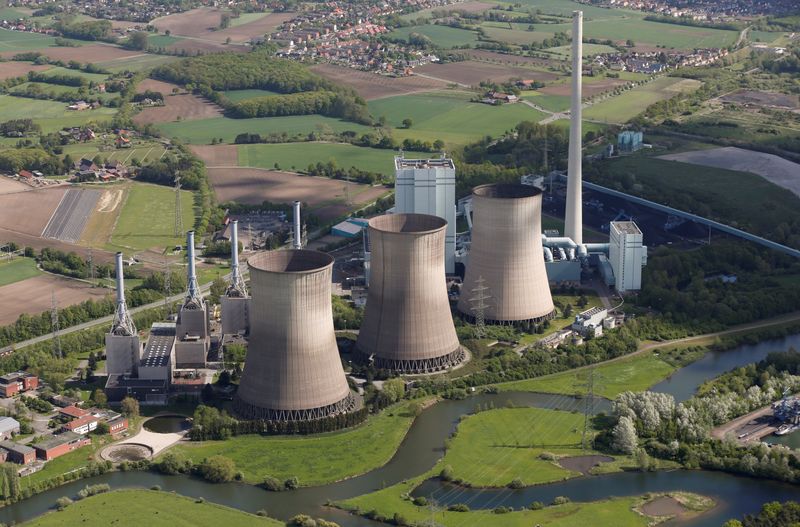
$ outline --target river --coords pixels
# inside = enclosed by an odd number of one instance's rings
[[[391,461],[384,466],[358,477],[332,484],[273,494],[257,487],[238,483],[212,484],[186,476],[165,476],[149,472],[116,472],[72,483],[43,493],[0,510],[0,521],[8,524],[23,522],[48,511],[58,497],[74,495],[87,484],[108,483],[114,488],[159,486],[163,489],[252,512],[264,509],[272,516],[283,519],[302,513],[335,521],[343,527],[373,527],[380,524],[323,506],[329,500],[340,500],[364,494],[409,479],[427,471],[443,454],[445,440],[455,429],[460,416],[473,412],[477,405],[501,407],[511,402],[516,406],[531,406],[569,411],[582,411],[586,402],[570,396],[509,392],[498,394],[483,394],[458,401],[446,400],[426,409],[417,419]],[[555,496],[569,496],[574,502],[668,490],[690,490],[715,497],[721,505],[715,510],[692,520],[674,523],[693,527],[718,526],[721,520],[754,512],[766,501],[796,498],[800,492],[795,486],[704,471],[673,471],[646,473],[625,473],[581,478],[518,490],[468,490],[475,495],[473,508],[503,505],[519,507],[536,500],[548,502]],[[762,359],[768,352],[800,346],[800,334],[751,346],[743,346],[724,352],[715,352],[675,373],[670,380],[657,385],[652,389],[674,394],[678,400],[685,400],[702,381],[735,367]],[[445,499],[454,493],[436,481],[427,481],[419,491],[423,493],[440,492]],[[610,406],[607,400],[594,400],[594,411],[608,411]],[[459,503],[467,500],[462,494]]]

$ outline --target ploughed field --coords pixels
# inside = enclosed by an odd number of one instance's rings
[[[312,67],[312,71],[333,82],[353,88],[366,100],[370,100],[399,95],[429,91],[446,87],[446,82],[427,78],[416,75],[396,78],[329,64],[323,64]]]
[[[544,72],[522,67],[469,60],[468,61],[440,64],[432,63],[416,68],[416,72],[432,76],[446,81],[470,86],[477,85],[482,81],[490,80],[499,83],[504,82],[512,78],[532,79],[546,82],[559,78],[555,73]]]
[[[85,301],[84,300],[102,298],[111,292],[107,289],[95,288],[85,283],[53,275],[45,274],[0,287],[0,325],[12,324],[22,313],[35,314],[50,310],[51,306],[51,296],[54,292],[59,307],[64,307]]]
[[[172,90],[178,86],[173,84],[151,79],[146,79],[137,85],[137,91],[141,93],[147,90],[159,92],[164,96],[164,106],[147,107],[133,117],[134,122],[140,125],[156,123],[172,122],[179,119],[185,121],[218,117],[222,116],[222,110],[219,106],[200,97],[183,92],[179,94],[173,94]]]

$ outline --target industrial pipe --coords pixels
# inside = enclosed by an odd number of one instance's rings
[[[300,208],[301,204],[300,201],[294,201],[293,204],[293,248],[297,250],[302,249],[301,228]]]

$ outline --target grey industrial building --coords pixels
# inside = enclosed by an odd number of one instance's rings
[[[371,247],[371,276],[364,318],[356,344],[360,353],[370,358],[377,367],[404,373],[428,373],[452,367],[464,360],[465,354],[459,343],[455,330],[449,305],[445,274],[445,238],[447,222],[440,217],[423,214],[393,214],[374,217],[369,222],[369,236]]]
[[[106,368],[109,375],[135,375],[141,354],[141,346],[136,327],[128,311],[125,299],[123,257],[122,252],[117,252],[116,257],[116,308],[111,330],[105,335],[106,358]]]
[[[222,335],[245,334],[249,331],[249,298],[244,280],[240,270],[238,250],[238,221],[234,219],[231,223],[231,278],[225,294],[221,299],[222,315]]]
[[[259,253],[249,258],[251,298],[251,328],[246,362],[233,408],[241,418],[281,421],[304,421],[329,417],[360,408],[361,401],[351,393],[338,353],[333,324],[331,293],[333,258],[325,253],[307,250],[285,250]]]
[[[208,307],[200,292],[196,276],[195,259],[194,231],[188,231],[187,236],[188,288],[185,300],[179,311],[176,327],[175,360],[176,368],[205,368],[210,342],[209,326],[210,324]]]

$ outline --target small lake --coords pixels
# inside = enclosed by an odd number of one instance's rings
[[[191,428],[191,422],[184,416],[159,416],[148,420],[142,425],[145,429],[151,432],[164,434],[171,433],[178,433],[186,431]]]

